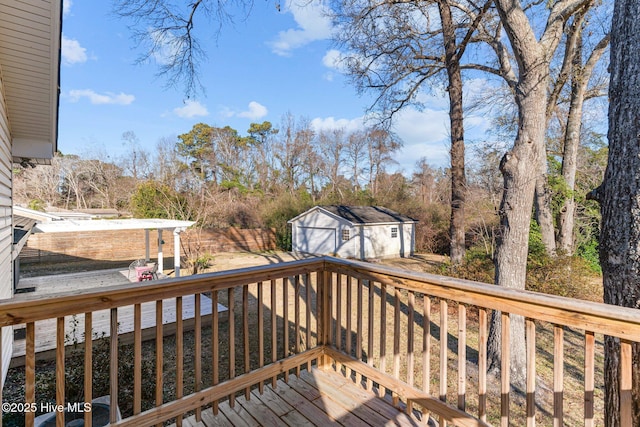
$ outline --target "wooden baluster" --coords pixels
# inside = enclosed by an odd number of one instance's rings
[[[380,304],[380,364],[379,369],[382,373],[386,373],[386,304],[386,299],[387,293],[386,288],[386,284],[382,283],[381,282]],[[383,398],[385,396],[386,392],[385,388],[380,384],[378,393],[379,397]]]
[[[564,330],[562,326],[558,325],[554,325],[554,400],[553,423],[554,427],[561,427],[564,425],[563,418],[563,405],[564,373]]]
[[[594,401],[595,379],[595,333],[588,331],[585,334],[585,353],[584,370],[585,374],[584,385],[584,427],[594,427]]]
[[[422,373],[423,381],[423,390],[426,394],[430,394],[430,384],[431,380],[430,376],[431,366],[431,301],[428,295],[423,294],[423,336],[422,359],[423,369]],[[430,416],[428,411],[424,407],[422,408],[423,420],[427,423]]]
[[[369,280],[368,293],[368,339],[367,343],[368,345],[367,364],[373,368],[374,354],[374,342],[373,344],[374,337],[374,293],[375,283],[371,280]],[[373,381],[369,378],[367,378],[367,384],[366,386],[367,390],[371,391],[373,387]]]
[[[295,335],[295,346],[294,350],[295,354],[300,353],[301,344],[300,327],[300,279],[299,275],[296,274],[294,284],[294,313]],[[299,379],[300,375],[300,368],[299,364],[296,368],[296,375]]]
[[[141,368],[142,364],[141,327],[141,304],[135,304],[134,307],[134,387],[133,410],[134,416],[141,412],[142,376]]]
[[[447,391],[448,359],[448,302],[445,300],[440,300],[440,373],[439,396],[440,400],[446,402],[447,398]]]
[[[332,318],[331,308],[332,302],[331,298],[332,278],[332,273],[324,269],[316,271],[316,275],[318,284],[318,329],[319,343],[322,345],[329,345],[331,340],[331,328],[330,326]],[[319,357],[316,363],[319,369],[323,370],[327,370],[331,368],[331,360],[327,354]]]
[[[327,273],[327,278],[328,280],[326,288],[327,290],[327,301],[328,305],[326,309],[325,315],[328,316],[326,332],[324,334],[327,338],[325,345],[330,346],[335,346],[334,337],[335,339],[335,330],[331,328],[335,328],[335,325],[333,321],[334,294],[333,277],[333,273]],[[318,304],[316,301],[316,311],[318,311]]]
[[[112,308],[110,311],[110,422],[115,423],[117,419],[118,395],[118,327],[117,308]]]
[[[337,273],[336,278],[336,312],[335,335],[335,345],[338,350],[342,350],[342,302],[343,304],[342,295],[342,275],[339,273]],[[340,364],[336,361],[336,371],[340,374],[342,369]]]
[[[310,274],[306,273],[304,277],[305,285],[306,309],[306,350],[308,350],[312,347],[311,344],[311,328],[312,330],[311,321],[311,306],[312,302],[311,295],[311,281]],[[307,371],[311,371],[312,364],[310,359],[307,364]]]
[[[257,300],[258,334],[258,365],[261,369],[264,365],[264,295],[263,282],[258,282],[257,287]],[[263,394],[264,390],[264,381],[260,381],[258,384],[258,389],[260,394]]]
[[[65,404],[65,318],[62,317],[57,318],[56,337],[56,404],[59,406]],[[64,412],[60,411],[56,411],[56,426],[64,426]]]
[[[184,342],[183,335],[183,297],[176,297],[176,376],[176,400],[177,400],[183,397],[184,364],[184,351],[183,346]],[[176,418],[176,427],[182,427],[183,415],[178,415]]]
[[[362,279],[357,279],[357,312],[356,339],[356,357],[360,362],[362,359],[362,350],[363,328],[363,284]],[[362,375],[358,372],[356,372],[356,376],[355,378],[356,384],[361,385],[362,379]]]
[[[458,304],[458,403],[457,405],[459,410],[466,411],[466,327],[467,329],[466,320],[466,306],[463,304]]]
[[[535,427],[536,422],[535,417],[535,403],[536,381],[536,330],[535,321],[532,319],[526,319],[526,335],[527,357],[527,368],[526,391],[526,403],[527,427]]]
[[[275,363],[277,360],[277,318],[277,304],[276,295],[277,289],[276,284],[276,280],[271,280],[270,285],[271,283],[271,347],[272,363]],[[277,382],[277,375],[272,376],[272,388],[276,390]]]
[[[219,325],[218,296],[218,291],[211,289],[212,316],[211,330],[212,336],[212,385],[217,385],[219,382]],[[218,415],[219,403],[217,399],[212,404],[213,415]]]
[[[229,379],[235,378],[235,304],[234,287],[228,289],[227,296],[228,294],[228,343],[229,365]],[[229,395],[229,404],[233,409],[235,406],[235,392]]]
[[[395,296],[394,301],[394,326],[393,349],[394,354],[393,357],[393,375],[396,379],[400,378],[400,318],[401,311],[400,308],[400,301],[401,297],[400,288],[395,287],[394,292]],[[395,407],[399,405],[399,395],[394,391],[392,400]]]
[[[633,398],[632,394],[633,382],[633,358],[632,343],[629,341],[621,339],[620,344],[620,421],[620,426],[629,426],[633,425]]]
[[[415,295],[414,291],[408,291],[408,321],[407,344],[407,383],[410,387],[414,387],[414,333],[415,311]],[[408,414],[412,414],[413,410],[413,402],[408,400],[406,409]]]
[[[244,285],[242,289],[243,318],[243,340],[244,362],[244,373],[246,374],[251,371],[250,364],[250,347],[249,324],[249,306],[248,289],[248,285]],[[250,400],[251,391],[251,387],[249,386],[245,388],[245,399]]]
[[[478,384],[478,418],[485,423],[487,419],[487,355],[488,333],[488,317],[487,310],[481,307],[478,314],[479,318],[479,336],[478,353],[479,351],[478,362],[479,377]]]
[[[155,401],[156,407],[161,406],[163,402],[163,390],[164,386],[163,381],[163,310],[163,300],[156,300],[156,333],[155,337],[156,367]],[[159,427],[163,426],[161,422],[158,426]]]
[[[502,339],[501,344],[501,427],[509,427],[509,417],[510,373],[510,317],[508,313],[501,312],[501,335]]]
[[[34,322],[26,323],[26,338],[25,369],[25,402],[29,404],[35,404],[35,381],[36,383],[35,374],[35,326]],[[26,413],[25,419],[26,425],[34,425],[35,413],[36,412],[30,411]]]
[[[92,313],[88,311],[85,315],[84,330],[85,334],[84,345],[84,402],[90,404],[92,401],[92,389],[93,385],[92,380],[92,374],[93,370],[92,363],[92,342],[93,338],[92,331]],[[90,411],[86,411],[84,414],[84,427],[92,427],[92,415]]]
[[[345,350],[348,355],[352,356],[351,349],[352,351],[352,317],[353,313],[352,306],[352,277],[348,276],[346,278],[346,310],[345,308],[346,324],[345,337],[346,341]],[[352,373],[351,369],[345,367],[345,376],[350,379]]]
[[[194,381],[194,391],[197,392],[201,390],[202,382],[202,342],[201,329],[202,325],[201,312],[201,294],[197,293],[194,297],[194,343],[194,371],[195,376]],[[201,422],[202,409],[200,406],[196,408],[195,417],[197,422]]]
[[[288,284],[291,278],[282,278],[283,292],[283,343],[284,347],[283,352],[283,357],[285,358],[289,356],[289,316],[288,293],[289,289]],[[284,379],[285,383],[289,383],[289,370],[287,369],[284,373]]]

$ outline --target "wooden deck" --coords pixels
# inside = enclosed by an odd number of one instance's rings
[[[300,377],[290,376],[288,384],[279,379],[276,389],[266,385],[261,396],[257,390],[252,391],[248,401],[244,396],[236,398],[235,405],[231,408],[228,401],[220,403],[218,415],[214,415],[211,408],[203,411],[201,422],[196,421],[195,415],[183,420],[183,426],[215,427],[228,426],[254,427],[259,426],[289,426],[293,427],[320,426],[352,426],[356,427],[373,426],[400,426],[404,427],[425,425],[416,419],[400,411],[385,400],[360,387],[334,371],[321,371],[315,368],[311,372],[302,371]]]

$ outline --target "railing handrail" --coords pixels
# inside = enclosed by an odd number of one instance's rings
[[[489,284],[425,273],[410,271],[358,261],[341,259],[325,256],[320,257],[178,278],[147,282],[143,284],[135,283],[79,292],[65,292],[44,297],[23,295],[13,299],[0,301],[0,326],[7,326],[87,312],[205,292],[215,289],[219,290],[248,283],[264,281],[327,269],[338,272],[342,271],[390,285],[394,285],[440,298],[447,299],[495,310],[503,310],[507,307],[509,313],[522,315],[530,318],[589,330],[634,341],[640,341],[640,310],[527,291],[504,288]]]
[[[0,327],[8,326],[83,313],[178,297],[193,294],[225,289],[237,286],[317,271],[324,268],[324,258],[312,258],[281,263],[272,264],[170,279],[127,284],[88,290],[56,293],[46,296],[24,294],[14,298],[0,301]]]
[[[324,257],[328,269],[336,272],[340,271],[390,285],[394,285],[432,296],[495,310],[501,310],[535,319],[567,326],[579,327],[591,331],[634,341],[640,341],[640,310],[636,309],[528,291],[500,287],[490,284],[426,273],[410,271],[358,261]]]

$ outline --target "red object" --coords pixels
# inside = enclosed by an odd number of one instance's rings
[[[135,267],[137,279],[138,282],[142,281],[151,280],[152,280],[153,277],[151,272],[148,266],[143,266],[139,267]]]

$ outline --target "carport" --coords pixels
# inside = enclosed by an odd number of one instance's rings
[[[180,234],[196,223],[192,221],[187,221],[163,219],[124,219],[102,220],[75,220],[65,219],[48,214],[38,215],[37,211],[26,212],[25,208],[14,209],[14,215],[35,216],[38,222],[33,228],[33,233],[57,233],[70,232],[74,233],[102,231],[125,230],[145,230],[145,252],[144,257],[147,262],[150,258],[150,246],[151,232],[156,229],[158,242],[158,271],[164,270],[163,246],[165,243],[163,239],[164,233],[172,233],[174,248],[174,261],[175,277],[180,277]]]

